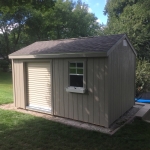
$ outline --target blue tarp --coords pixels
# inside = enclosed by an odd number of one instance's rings
[[[146,92],[142,93],[136,98],[135,99],[136,102],[145,103],[150,103],[150,92]]]
[[[135,99],[136,102],[145,103],[150,103],[150,100],[144,99]]]

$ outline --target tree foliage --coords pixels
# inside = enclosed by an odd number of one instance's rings
[[[96,21],[97,19],[94,14],[88,12],[88,4],[83,3],[79,0],[75,3],[70,0],[63,1],[65,0],[56,0],[58,1],[52,0],[25,0],[27,1],[19,0],[16,1],[12,0],[0,0],[0,30],[3,34],[0,34],[0,56],[8,60],[8,54],[15,51],[20,48],[36,41],[45,40],[57,39],[77,37],[82,36],[82,37],[89,36],[97,35],[102,32],[100,32],[101,27]]]
[[[107,15],[108,15],[108,23],[105,32],[111,34],[126,33],[129,37],[133,45],[137,51],[138,53],[138,57],[149,59],[150,57],[150,8],[150,1],[148,0],[109,0],[106,5],[104,13]]]
[[[137,59],[136,74],[136,83],[135,81],[136,85],[136,92],[137,96],[140,92],[146,92],[150,91],[150,70],[149,72],[150,68],[150,64],[149,61],[139,58],[141,59]]]
[[[54,6],[47,11],[41,14],[41,13],[42,12],[38,11],[33,12],[32,17],[28,20],[27,24],[29,28],[28,28],[29,33],[31,33],[36,36],[38,40],[40,40],[45,39],[43,40],[52,39],[58,39],[76,37],[83,36],[81,37],[89,36],[97,34],[99,29],[100,29],[100,25],[96,22],[97,19],[94,14],[88,12],[88,6],[80,1],[77,1],[77,3],[75,3],[69,0],[64,1],[62,0],[57,0],[57,1]],[[38,33],[36,32],[39,31]]]
[[[0,39],[0,56],[9,61],[8,58],[8,54],[15,51],[19,48],[23,46],[22,45],[24,42],[22,37],[26,36],[26,33],[23,33],[25,30],[27,20],[31,17],[32,12],[34,9],[41,10],[41,11],[46,10],[47,6],[51,7],[45,3],[48,2],[50,3],[52,8],[53,7],[54,3],[53,0],[47,0],[32,1],[26,0],[28,1],[16,0],[18,1],[10,0],[4,0],[6,1],[0,0],[0,32],[1,30]]]

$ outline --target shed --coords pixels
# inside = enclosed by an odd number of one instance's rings
[[[47,113],[53,115],[89,123],[98,125],[108,127],[117,119],[134,105],[135,87],[135,68],[136,52],[125,34],[118,34],[120,35],[115,35],[92,37],[71,39],[43,41],[36,42],[9,55],[9,57],[12,61],[13,86],[14,100],[15,107]]]

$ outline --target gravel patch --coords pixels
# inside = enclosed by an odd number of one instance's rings
[[[100,126],[87,123],[79,122],[81,121],[76,121],[69,119],[59,117],[51,116],[52,115],[42,113],[29,110],[26,110],[14,107],[14,104],[7,104],[3,105],[0,105],[1,110],[2,109],[9,110],[13,110],[15,111],[24,113],[33,115],[35,116],[44,118],[48,120],[52,120],[53,121],[62,123],[67,125],[72,126],[79,128],[83,128],[84,129],[96,131],[108,134],[113,134],[123,126],[127,123],[131,122],[133,119],[135,115],[142,107],[142,105],[135,104],[133,107],[122,116],[109,127],[111,128],[107,128]]]

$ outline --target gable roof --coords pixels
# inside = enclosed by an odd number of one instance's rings
[[[120,34],[118,35],[101,36],[95,37],[80,38],[72,39],[54,40],[46,41],[42,41],[36,42],[15,52],[9,55],[9,58],[13,58],[19,56],[18,58],[21,58],[21,55],[24,58],[29,56],[34,56],[34,58],[37,58],[37,56],[51,55],[52,56],[56,55],[69,54],[80,54],[100,53],[105,56],[110,49],[119,41],[127,35],[123,34]],[[29,57],[31,58],[33,57]],[[38,58],[40,58],[39,56]]]

